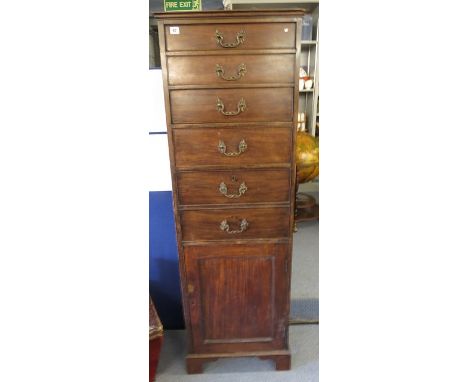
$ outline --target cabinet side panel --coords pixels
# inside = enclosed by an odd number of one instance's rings
[[[185,292],[186,288],[186,277],[184,255],[181,239],[181,228],[177,202],[178,198],[178,189],[175,174],[175,160],[174,153],[173,130],[171,126],[171,108],[168,87],[168,75],[166,51],[165,38],[165,29],[163,20],[158,20],[158,29],[160,48],[162,73],[163,77],[164,93],[165,106],[167,130],[169,150],[170,160],[173,195],[173,205],[177,242],[179,265],[179,270],[181,285],[182,302],[186,329],[188,333],[191,333],[191,322],[190,313]],[[190,352],[193,348],[193,345],[190,334],[188,346]]]

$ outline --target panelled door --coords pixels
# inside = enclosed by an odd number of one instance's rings
[[[217,245],[198,245],[185,247],[185,257],[187,281],[186,285],[192,330],[192,341],[196,352],[232,351],[258,351],[284,348],[286,338],[285,333],[288,317],[289,265],[288,254],[289,244],[219,244]]]

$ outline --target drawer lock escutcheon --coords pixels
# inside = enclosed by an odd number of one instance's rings
[[[225,232],[229,234],[238,234],[243,232],[247,229],[249,224],[246,219],[242,219],[241,223],[240,224],[240,229],[238,230],[230,230],[230,227],[226,220],[223,220],[220,224],[220,229]]]
[[[217,44],[224,48],[234,48],[244,43],[246,36],[246,32],[242,30],[237,33],[236,38],[236,42],[230,43],[224,43],[224,37],[222,33],[217,30],[216,29],[215,36]]]
[[[226,152],[226,146],[223,140],[219,140],[218,147],[218,151],[222,154],[229,157],[238,156],[245,152],[247,149],[247,144],[244,138],[239,143],[237,152]]]
[[[238,194],[228,194],[228,190],[226,184],[223,182],[221,182],[219,186],[219,192],[228,198],[240,198],[248,189],[245,183],[246,182],[242,182],[239,187],[238,192]]]
[[[247,71],[245,63],[241,63],[238,67],[237,72],[238,73],[232,76],[225,76],[224,68],[220,65],[216,63],[216,73],[218,77],[223,79],[227,81],[233,81],[238,80],[245,75]]]
[[[188,294],[192,294],[194,292],[194,288],[195,289],[193,284],[189,283],[187,286],[187,290]]]
[[[225,111],[225,106],[222,100],[221,100],[218,96],[216,105],[217,111],[226,116],[235,116],[245,111],[247,107],[246,102],[243,97],[240,99],[237,105],[237,111]]]

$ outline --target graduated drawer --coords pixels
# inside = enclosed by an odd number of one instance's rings
[[[191,56],[171,56],[167,58],[168,70],[168,79],[169,85],[193,85],[216,84],[257,83],[293,83],[295,71],[295,55],[291,54],[277,54],[275,55],[263,55]]]
[[[296,45],[295,37],[296,33],[295,27],[295,23],[281,22],[276,23],[257,23],[247,24],[243,23],[221,24],[174,24],[165,26],[166,48],[167,51],[185,51],[208,50],[231,50],[236,49],[240,50],[257,49],[295,49]]]
[[[182,232],[182,239],[185,241],[239,239],[282,238],[289,237],[290,231],[290,207],[270,207],[268,208],[240,208],[201,210],[186,210],[180,211]]]
[[[254,165],[262,163],[271,164],[290,163],[291,159],[292,133],[292,128],[268,128],[261,127],[257,128],[198,128],[172,129],[174,147],[175,163],[177,168],[212,165],[229,166]]]
[[[177,173],[177,182],[179,202],[181,205],[200,204],[229,204],[250,203],[289,202],[290,178],[290,169],[276,169],[274,170],[233,170],[211,171],[186,171]]]
[[[226,123],[233,122],[289,122],[293,120],[293,88],[244,88],[240,89],[212,89],[190,90],[170,90],[172,123],[199,123],[222,122]]]

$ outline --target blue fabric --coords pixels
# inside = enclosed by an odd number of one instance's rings
[[[172,191],[149,192],[149,290],[164,328],[169,329],[184,329],[184,324],[180,286],[180,280],[178,266],[178,256],[172,200]]]

